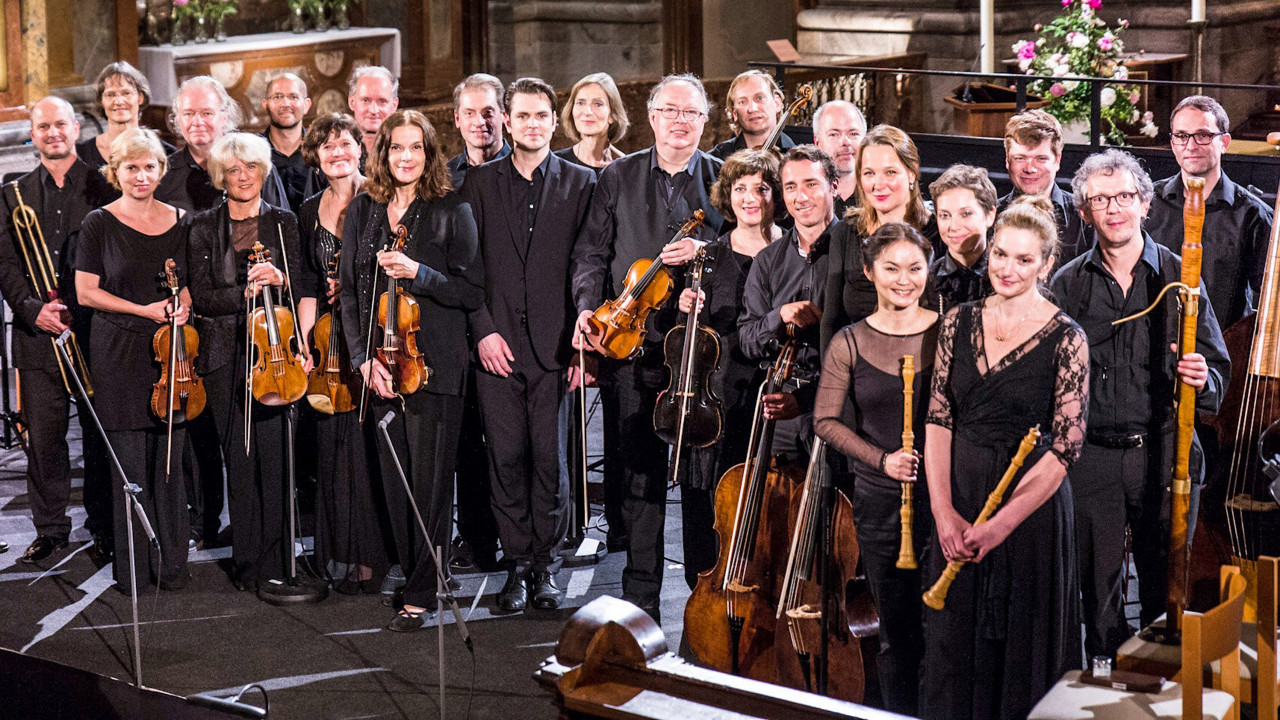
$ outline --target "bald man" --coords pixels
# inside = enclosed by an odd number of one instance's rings
[[[0,292],[13,311],[12,360],[20,375],[19,394],[26,434],[28,493],[36,537],[18,561],[27,564],[40,563],[67,545],[72,525],[67,509],[72,489],[68,441],[69,396],[52,339],[72,328],[84,353],[88,352],[88,312],[77,307],[74,296],[74,275],[70,264],[83,217],[117,196],[100,173],[94,172],[76,156],[75,145],[81,131],[72,108],[64,99],[50,96],[36,103],[31,110],[31,137],[40,159],[36,168],[4,188],[3,235],[0,239]],[[101,567],[112,559],[112,514],[110,478],[99,433],[86,419],[87,413],[79,411],[85,463],[84,502],[87,514],[85,525],[94,540],[89,556]],[[18,235],[10,222],[20,194],[22,202],[35,211],[57,278],[58,300],[40,295],[29,277]]]

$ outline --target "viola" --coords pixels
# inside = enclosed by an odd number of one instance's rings
[[[672,328],[666,335],[664,343],[665,359],[670,378],[669,386],[658,395],[654,411],[654,425],[657,436],[675,447],[675,457],[671,466],[671,478],[677,477],[684,446],[707,447],[720,439],[723,427],[722,403],[710,388],[711,376],[718,366],[721,348],[719,336],[713,329],[699,324],[700,308],[697,300],[707,259],[705,249],[698,249],[691,270],[691,287],[695,300],[685,323]]]
[[[659,259],[655,257],[636,260],[630,267],[625,279],[623,291],[619,298],[603,303],[587,321],[593,331],[586,337],[592,348],[607,358],[625,360],[634,357],[642,346],[646,322],[650,313],[664,305],[670,296],[674,281]],[[705,213],[699,209],[676,232],[667,244],[671,244],[695,233],[705,219]]]
[[[319,412],[330,415],[350,412],[355,409],[352,388],[359,388],[359,375],[352,370],[350,358],[343,336],[340,313],[335,302],[330,312],[323,315],[316,322],[312,331],[312,347],[320,350],[320,358],[308,376],[307,399],[311,406]],[[326,273],[329,279],[337,279],[337,263],[342,250],[337,250],[330,262]]]
[[[429,382],[431,371],[417,347],[416,334],[420,328],[420,306],[410,293],[399,287],[399,281],[388,273],[386,290],[379,298],[376,310],[376,320],[381,332],[381,341],[377,348],[377,356],[391,374],[393,391],[401,396],[416,392]],[[390,249],[397,252],[402,252],[408,237],[407,229],[401,224],[395,231],[395,239]]]
[[[202,380],[194,373],[193,362],[198,355],[199,341],[197,330],[189,325],[179,325],[175,318],[180,308],[179,286],[175,270],[175,260],[166,259],[164,274],[166,288],[171,293],[172,311],[169,323],[157,330],[153,337],[153,349],[160,366],[159,382],[154,383],[150,407],[155,416],[166,421],[167,431],[166,479],[171,468],[172,450],[172,434],[174,424],[191,420],[201,413],[207,402]]]
[[[299,400],[306,391],[307,377],[297,357],[294,316],[288,309],[275,304],[270,286],[264,285],[258,290],[260,305],[253,310],[249,319],[249,331],[255,351],[256,361],[249,374],[249,382],[253,397],[260,403],[270,406],[284,406]],[[260,242],[255,242],[250,260],[252,265],[270,263],[270,255]]]
[[[692,652],[703,665],[719,670],[767,682],[776,681],[778,668],[775,656],[776,605],[780,590],[774,564],[787,555],[786,523],[792,489],[802,480],[799,468],[780,464],[770,456],[776,421],[764,417],[763,396],[779,392],[794,368],[795,340],[788,341],[782,348],[758,394],[749,443],[751,450],[744,463],[734,466],[720,478],[715,494],[715,524],[720,550],[715,567],[701,574],[686,604],[684,616],[685,636]]]

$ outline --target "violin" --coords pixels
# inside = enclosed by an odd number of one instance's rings
[[[254,398],[260,403],[270,406],[284,406],[299,400],[305,393],[308,379],[290,339],[296,340],[294,316],[287,308],[276,306],[273,299],[271,286],[263,285],[258,291],[261,304],[252,311],[249,320],[249,331],[256,354],[256,361],[249,374],[249,384]],[[270,263],[270,252],[259,242],[255,242],[250,259],[252,265]]]
[[[632,359],[639,351],[644,338],[646,321],[650,313],[665,304],[673,289],[673,279],[657,257],[637,259],[629,268],[621,295],[617,299],[603,303],[587,321],[592,330],[587,339],[593,349],[608,358],[618,360]],[[671,244],[695,233],[705,219],[705,213],[700,209],[676,231],[667,245]]]
[[[811,85],[806,84],[800,86],[797,90],[797,96],[779,119],[772,132],[763,144],[757,149],[764,150],[775,150],[786,122],[797,113],[799,109],[808,103],[812,97],[813,90]]]
[[[175,270],[175,261],[171,258],[165,261],[164,277],[166,289],[171,293],[172,309],[169,323],[159,328],[153,336],[153,349],[160,366],[159,382],[154,383],[150,407],[155,416],[166,421],[168,438],[167,443],[166,479],[171,468],[173,424],[191,420],[201,413],[206,403],[206,395],[202,381],[193,370],[193,359],[198,356],[199,340],[197,331],[189,325],[179,325],[175,317],[180,308],[179,286]]]
[[[777,621],[784,623],[786,632],[777,631],[779,684],[852,702],[863,702],[866,684],[861,639],[878,635],[878,617],[868,591],[854,592],[860,551],[855,531],[851,502],[833,486],[826,460],[826,442],[816,440],[802,492],[792,504],[792,537],[776,612]]]
[[[377,349],[377,356],[390,372],[394,393],[406,395],[416,392],[428,383],[431,372],[416,344],[416,334],[420,327],[420,307],[413,295],[399,287],[399,281],[388,273],[386,291],[379,298],[376,310],[376,321],[382,332],[382,340]],[[395,239],[390,249],[397,252],[402,252],[408,237],[407,229],[401,224],[395,231]]]
[[[719,555],[713,568],[699,575],[698,581],[687,602],[684,614],[685,637],[692,652],[702,664],[717,670],[768,682],[776,681],[779,667],[775,657],[776,606],[779,593],[774,563],[787,555],[786,524],[792,490],[802,480],[799,468],[781,464],[770,456],[776,421],[765,418],[763,396],[779,392],[793,370],[796,344],[793,339],[783,345],[758,394],[749,443],[751,450],[744,462],[729,469],[720,479],[715,494],[715,529],[719,538]]]
[[[654,411],[654,425],[657,436],[675,447],[675,458],[671,466],[671,478],[677,478],[683,446],[707,447],[721,438],[723,423],[722,401],[710,389],[710,378],[718,366],[721,348],[718,334],[712,329],[698,324],[700,309],[699,294],[707,256],[704,249],[699,249],[693,261],[691,287],[695,300],[685,323],[672,328],[666,335],[664,343],[665,359],[670,375],[670,385],[658,395]]]
[[[312,331],[312,347],[321,350],[320,360],[308,375],[307,398],[310,405],[319,412],[330,415],[345,413],[355,409],[352,387],[359,387],[359,376],[352,370],[349,353],[344,342],[340,313],[335,302],[330,312],[323,315],[316,322]],[[327,272],[328,279],[337,279],[337,263],[341,253],[338,249],[330,261]]]

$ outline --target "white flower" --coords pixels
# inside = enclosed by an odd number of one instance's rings
[[[1036,47],[1042,47],[1045,43],[1045,39],[1042,37],[1036,40]]]
[[[1117,94],[1115,89],[1111,87],[1104,87],[1101,92],[1100,100],[1102,108],[1109,107],[1117,100]]]
[[[1078,81],[1069,80],[1065,80],[1061,83],[1068,93],[1073,90],[1080,85]]]
[[[1139,131],[1142,135],[1151,138],[1155,138],[1158,134],[1158,128],[1154,123],[1154,115],[1152,111],[1148,111],[1143,114],[1142,119],[1144,124]]]
[[[1115,68],[1113,75],[1113,77],[1119,80],[1123,80],[1128,78],[1129,74],[1127,67],[1120,65]]]
[[[1020,71],[1027,72],[1029,68],[1033,61],[1030,59],[1019,60],[1018,64]]]
[[[1089,45],[1089,41],[1088,36],[1082,33],[1076,32],[1068,33],[1067,41],[1070,46],[1077,49],[1082,49]]]
[[[1067,75],[1070,73],[1070,69],[1069,65],[1065,64],[1060,64],[1055,67],[1053,71],[1053,77],[1062,77]]]
[[[1135,108],[1133,110],[1129,119],[1129,123],[1137,123],[1140,118],[1140,112]]]

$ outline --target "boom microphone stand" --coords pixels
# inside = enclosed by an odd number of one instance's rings
[[[287,485],[285,499],[289,522],[289,535],[286,548],[282,548],[286,555],[287,576],[281,581],[272,580],[261,584],[257,593],[260,600],[273,605],[315,604],[320,602],[328,596],[328,586],[309,577],[299,578],[297,570],[297,554],[295,544],[298,540],[295,494],[296,490],[296,460],[294,448],[295,425],[298,412],[296,403],[289,405],[285,413]]]
[[[456,598],[448,588],[442,565],[442,548],[433,544],[399,457],[389,434],[388,426],[395,415],[394,410],[388,412],[378,424],[405,490],[407,498],[415,516],[416,522],[422,533],[427,547],[431,548],[437,577],[437,583],[438,677],[440,716],[442,720],[446,719],[445,704],[445,665],[443,621],[440,615],[443,609],[442,604],[447,604],[452,613],[461,638],[469,652],[474,656],[474,646]]]
[[[150,542],[159,547],[156,535],[137,496],[143,491],[139,486],[129,481],[108,438],[82,382],[76,364],[72,362],[65,345],[72,334],[68,328],[55,341],[55,346],[65,362],[68,376],[72,378],[83,402],[82,411],[88,413],[102,438],[112,463],[122,482],[124,498],[130,504]],[[130,586],[132,611],[133,651],[135,687],[143,690],[140,642],[138,589],[135,559],[135,541],[133,531],[133,513],[125,512],[128,538]]]

